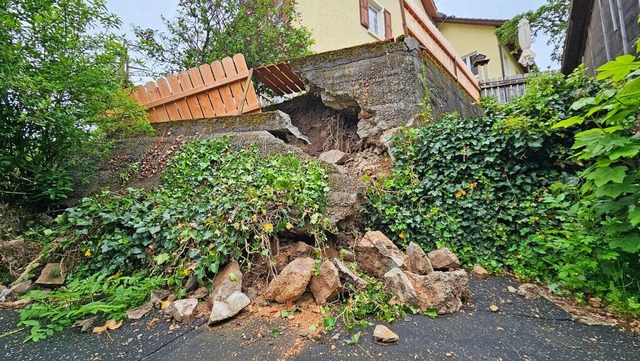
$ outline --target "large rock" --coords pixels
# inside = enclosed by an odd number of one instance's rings
[[[177,321],[183,323],[187,323],[193,320],[194,312],[199,302],[195,299],[183,299],[172,302],[170,306],[168,306],[164,313],[170,312],[171,316]]]
[[[331,302],[338,298],[341,287],[340,279],[338,270],[334,264],[331,261],[325,260],[320,267],[318,274],[313,276],[310,282],[310,288],[317,303],[322,305],[328,302]]]
[[[367,274],[379,278],[383,278],[384,274],[394,268],[406,269],[406,257],[382,232],[376,231],[368,231],[356,246],[355,250],[358,268]]]
[[[460,268],[460,264],[457,257],[450,249],[446,248],[442,248],[428,253],[428,257],[431,263],[434,270],[448,270]]]
[[[221,301],[226,300],[232,293],[241,291],[243,274],[237,261],[233,260],[226,265],[215,277],[213,281],[213,289],[209,296],[211,303],[216,300]]]
[[[405,273],[397,267],[384,274],[383,278],[385,283],[385,287],[387,291],[397,296],[397,301],[402,304],[408,304],[417,306],[419,304],[418,300],[418,296],[414,287]]]
[[[234,292],[224,301],[215,300],[213,304],[209,320],[209,325],[212,325],[235,316],[243,309],[251,303],[250,299],[246,295],[241,292]]]
[[[471,292],[469,288],[469,276],[465,270],[457,270],[450,272],[444,272],[436,271],[428,275],[419,275],[408,272],[406,274],[415,288],[418,298],[418,303],[421,310],[425,311],[429,309],[437,309],[438,314],[448,314],[460,311],[465,301],[471,299]]]
[[[275,277],[270,283],[266,292],[265,298],[268,300],[274,300],[280,303],[285,303],[298,300],[304,293],[313,274],[315,263],[312,258],[307,257],[294,260],[285,267],[280,274]]]
[[[339,165],[344,165],[349,158],[349,155],[339,150],[334,150],[324,152],[319,155],[319,159],[328,163]]]
[[[475,264],[472,269],[471,273],[469,274],[474,277],[480,279],[485,279],[489,277],[489,274],[487,270],[483,267],[478,264]]]
[[[368,282],[362,278],[358,276],[353,272],[343,263],[339,259],[335,258],[333,260],[334,265],[337,267],[341,278],[345,284],[353,284],[356,288],[363,289],[368,285]]]
[[[422,275],[429,274],[433,272],[433,268],[431,263],[428,257],[423,250],[417,243],[411,242],[407,248],[406,254],[407,252],[408,266],[410,271],[417,274]]]

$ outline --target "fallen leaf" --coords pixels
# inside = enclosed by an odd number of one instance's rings
[[[154,318],[149,322],[147,326],[147,330],[148,330],[154,327],[160,322],[159,318]]]
[[[122,326],[122,321],[118,322],[115,321],[115,319],[111,319],[106,321],[105,325],[96,327],[93,328],[93,333],[100,333],[104,332],[108,330],[113,330],[117,329]]]
[[[153,307],[153,302],[149,302],[137,308],[130,310],[126,312],[127,319],[132,320],[137,320],[141,318],[151,311]]]
[[[97,317],[98,316],[96,316],[82,320],[77,321],[71,326],[74,327],[81,327],[81,332],[86,332],[93,327],[93,324]]]

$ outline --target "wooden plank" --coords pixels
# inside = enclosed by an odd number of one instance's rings
[[[241,83],[243,90],[244,95],[242,99],[245,100],[246,104],[242,104],[241,107],[244,107],[248,105],[259,104],[252,80],[252,69],[246,82]],[[243,73],[249,70],[246,64],[245,57],[241,54],[237,54],[233,56],[233,60],[236,65],[237,73]]]
[[[235,103],[236,110],[238,109],[243,95],[243,91],[241,87],[240,82],[235,82],[229,84]],[[238,74],[238,73],[235,67],[234,61],[229,57],[227,57],[222,60],[223,68],[227,77],[231,77]]]
[[[222,85],[244,80],[248,76],[248,72],[244,72],[228,79],[224,78],[220,80],[213,83],[207,84],[203,84],[202,86],[196,87],[192,85],[190,89],[186,90],[182,93],[173,95],[172,96],[157,102],[153,102],[145,106],[149,107],[154,106],[168,102],[177,100],[181,98],[187,97],[201,93],[214,88],[222,86]]]
[[[186,101],[189,106],[189,109],[193,120],[194,119],[203,118],[204,116],[202,110],[198,101],[195,95],[187,96]],[[178,74],[178,79],[180,80],[181,86],[185,93],[182,94],[189,94],[189,91],[194,88],[189,75],[187,71],[183,71]]]
[[[156,82],[157,83],[160,95],[163,98],[169,98],[172,94],[168,81],[164,78],[160,77]],[[180,114],[177,107],[176,103],[171,101],[164,104],[165,108],[170,120],[180,120]]]
[[[200,93],[196,95],[197,99],[203,114],[205,118],[215,117],[215,113],[209,97],[206,93]],[[189,76],[194,87],[195,88],[202,87],[204,84],[199,68],[192,68],[188,70]]]
[[[227,83],[224,85],[219,87],[219,91],[221,96],[224,103],[224,107],[226,112],[225,114],[235,114],[237,108],[234,101],[232,92]],[[211,63],[211,67],[216,81],[219,81],[226,78],[222,63],[219,61],[215,61]]]
[[[280,87],[273,82],[271,77],[266,77],[270,74],[266,68],[267,67],[262,67],[254,69],[257,76],[259,80],[269,87],[273,92],[280,96],[285,94],[285,92],[280,89]]]
[[[175,100],[180,114],[180,119],[186,120],[193,119],[186,98],[182,97],[182,98]],[[172,90],[172,93],[175,94],[182,95],[183,89],[177,76],[172,74],[167,77],[167,79]]]
[[[281,63],[276,65],[279,70],[289,79],[290,79],[297,89],[294,90],[300,91],[304,91],[305,87],[304,83],[301,78],[294,73],[288,65],[284,63]]]
[[[169,117],[163,105],[159,105],[149,109],[152,114],[152,122],[159,122],[168,121]],[[153,101],[157,101],[161,99],[160,95],[159,90],[155,82],[147,82],[145,85],[149,99],[153,102]]]
[[[282,95],[287,94],[293,92],[288,88],[284,82],[282,82],[276,74],[274,74],[272,67],[266,67],[264,70],[263,76],[271,82],[278,90],[275,94]]]
[[[219,116],[227,113],[219,91],[217,88],[212,88],[211,90],[207,91],[207,93],[212,103],[215,116]],[[202,75],[205,84],[215,83],[215,78],[209,64],[204,64],[200,66],[200,71]]]
[[[150,100],[147,94],[146,89],[143,85],[138,85],[134,90],[132,94],[134,100],[136,100],[140,105],[144,106],[144,104],[146,104],[150,102]],[[145,118],[150,122],[152,122],[153,117],[151,113],[152,112],[147,111],[147,114]]]

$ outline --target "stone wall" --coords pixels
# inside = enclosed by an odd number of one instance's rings
[[[421,51],[415,40],[408,38],[401,41],[392,40],[362,45],[290,60],[290,66],[304,81],[308,91],[320,96],[325,105],[335,109],[358,114],[358,135],[368,143],[379,144],[385,141],[380,138],[386,131],[405,126],[411,126],[418,117],[425,94],[425,85],[430,91],[429,99],[432,107],[434,119],[439,120],[443,113],[455,111],[462,117],[471,117],[481,115],[480,110],[462,88],[432,60]]]

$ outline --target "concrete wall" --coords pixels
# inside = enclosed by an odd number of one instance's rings
[[[297,0],[297,9],[301,16],[301,24],[310,30],[315,43],[310,49],[315,52],[324,52],[382,40],[360,24],[360,13],[359,0]],[[391,13],[392,35],[396,37],[403,34],[399,0],[373,0]],[[421,1],[415,1],[419,8],[424,11]]]
[[[488,66],[488,72],[489,78],[494,78],[519,74],[523,73],[516,60],[505,47],[499,44],[497,36],[495,34],[496,27],[492,25],[484,25],[453,23],[449,23],[445,22],[439,25],[439,29],[451,44],[459,55],[463,57],[474,52],[482,53],[490,59]]]
[[[430,90],[430,97],[434,118],[439,119],[443,113],[457,111],[463,118],[479,116],[481,112],[474,102],[452,77],[429,58],[424,59],[415,40],[408,38],[401,42],[387,41],[328,52],[291,60],[290,64],[293,70],[303,79],[308,90],[320,96],[324,104],[335,109],[354,113],[358,115],[357,135],[369,144],[384,144],[387,132],[403,126],[411,126],[418,119],[425,96],[425,87]],[[421,80],[425,77],[425,83]]]

